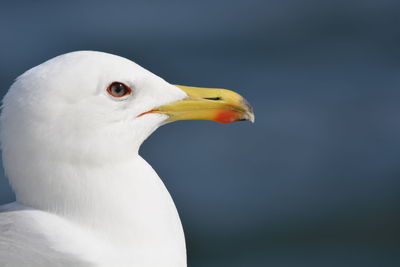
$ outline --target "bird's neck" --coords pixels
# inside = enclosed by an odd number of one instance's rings
[[[166,258],[185,259],[185,246],[182,228],[175,206],[168,192],[156,173],[148,163],[138,156],[122,162],[108,163],[102,165],[82,166],[51,162],[44,164],[47,169],[35,168],[39,173],[30,173],[29,179],[35,179],[36,183],[30,185],[30,192],[17,192],[17,201],[35,208],[57,214],[92,230],[103,238],[107,239],[119,246],[129,249],[144,256],[157,250],[160,255],[165,254]],[[180,264],[175,262],[176,266],[185,266]]]

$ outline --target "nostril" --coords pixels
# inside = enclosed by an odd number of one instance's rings
[[[221,100],[221,97],[211,97],[207,98],[204,98],[204,99],[216,101]]]

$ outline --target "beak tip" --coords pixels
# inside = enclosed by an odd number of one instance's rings
[[[255,123],[255,116],[253,112],[252,111],[248,111],[250,112],[247,112],[245,117],[246,119],[247,120],[251,122],[251,123]]]
[[[250,120],[251,123],[255,123],[255,117],[253,113],[252,116]]]
[[[248,101],[244,98],[242,98],[241,101],[242,105],[246,108],[246,112],[244,118],[244,119],[249,121],[253,123],[255,122],[255,117],[253,108]]]

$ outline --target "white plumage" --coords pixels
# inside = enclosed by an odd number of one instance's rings
[[[211,111],[226,107],[215,119],[222,122],[247,119],[253,120],[254,116],[248,103],[237,94],[226,90],[216,89],[207,92],[207,97],[200,98],[193,88],[174,86],[125,58],[98,52],[82,51],[62,55],[29,70],[18,78],[3,99],[0,137],[5,171],[16,194],[17,202],[0,207],[0,266],[87,266],[182,267],[186,266],[185,242],[181,223],[173,201],[159,177],[149,164],[137,154],[141,143],[170,117],[164,109],[152,113],[153,108],[166,106],[170,103],[179,102],[179,113],[173,106],[174,114],[180,119],[200,118],[205,119],[212,115]],[[105,89],[116,80],[132,88],[132,94],[122,97],[113,97]],[[202,104],[194,118],[180,110]],[[214,97],[208,92],[219,93]]]
[[[163,124],[166,116],[161,114],[150,114],[137,118],[136,116],[154,107],[183,98],[187,94],[132,62],[117,56],[96,52],[74,52],[50,60],[28,71],[18,78],[4,98],[1,119],[1,140],[5,170],[16,194],[19,210],[0,214],[1,231],[0,240],[0,266],[21,266],[7,257],[21,258],[28,266],[54,266],[54,259],[47,256],[49,251],[67,259],[67,265],[73,262],[91,263],[101,266],[186,266],[184,237],[177,211],[169,194],[157,174],[138,154],[139,146],[156,128]],[[115,79],[131,86],[134,91],[133,97],[124,100],[112,99],[103,89]],[[13,240],[12,231],[19,232],[21,227],[27,231],[24,240]],[[49,242],[46,247],[30,247],[40,235],[41,242]],[[27,210],[22,204],[38,210]],[[4,223],[5,217],[15,222]],[[16,208],[11,205],[8,210]]]

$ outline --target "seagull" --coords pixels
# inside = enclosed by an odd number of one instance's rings
[[[223,123],[245,120],[254,122],[254,114],[251,106],[242,96],[230,90],[193,87],[171,84],[128,59],[107,53],[92,51],[77,51],[55,57],[27,71],[17,78],[3,99],[0,121],[1,126],[0,137],[4,170],[17,197],[15,202],[0,206],[0,266],[19,267],[60,266],[187,267],[184,232],[177,210],[169,193],[156,172],[137,152],[144,140],[161,125],[178,120],[211,120]]]

